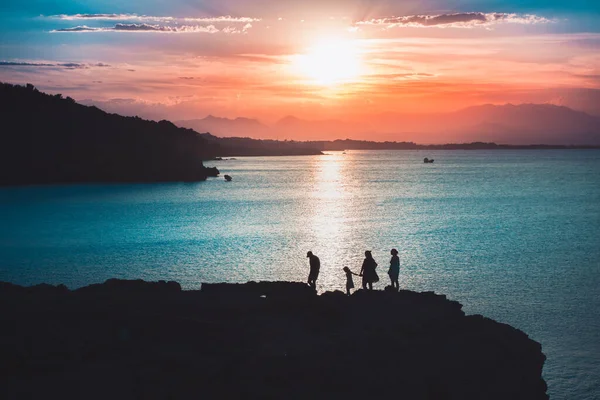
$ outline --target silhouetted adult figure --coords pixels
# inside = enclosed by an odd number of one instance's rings
[[[398,255],[398,251],[396,249],[392,249],[391,252],[392,257],[390,261],[390,267],[388,273],[391,281],[391,285],[395,290],[399,290],[399,280],[400,264],[400,260]]]
[[[370,251],[365,251],[365,256],[360,273],[362,277],[362,285],[364,289],[372,290],[372,285],[379,280],[376,271],[377,264],[373,258]]]
[[[310,270],[308,278],[308,283],[312,288],[316,289],[316,281],[318,278],[319,273],[320,269],[320,261],[318,257],[311,252],[313,251],[309,251],[307,254],[307,258],[309,258]]]

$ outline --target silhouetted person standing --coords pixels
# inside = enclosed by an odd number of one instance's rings
[[[392,249],[391,252],[392,257],[390,261],[390,267],[388,273],[391,281],[391,285],[395,290],[399,290],[399,280],[400,264],[400,260],[398,255],[398,251],[396,249]]]
[[[307,256],[309,259],[310,266],[310,270],[308,278],[308,284],[314,289],[316,289],[316,281],[318,278],[319,273],[320,269],[320,261],[318,257],[312,253],[312,251],[307,252]]]
[[[373,258],[370,251],[365,251],[365,256],[360,273],[362,277],[362,285],[363,289],[372,290],[372,285],[379,280],[376,271],[377,264]]]

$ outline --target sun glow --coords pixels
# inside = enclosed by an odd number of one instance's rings
[[[361,74],[361,62],[359,52],[355,42],[351,41],[337,40],[329,40],[320,42],[309,49],[307,53],[296,57],[294,64],[299,73],[315,82],[313,83],[324,85],[333,85],[353,81],[359,78]]]

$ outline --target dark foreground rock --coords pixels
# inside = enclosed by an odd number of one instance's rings
[[[71,291],[62,286],[43,285],[27,288],[0,282],[0,398],[114,399],[219,398],[298,398],[511,399],[546,399],[546,386],[541,376],[544,359],[540,345],[519,330],[480,316],[464,316],[460,304],[433,293],[358,291],[349,298],[339,291],[318,296],[305,284],[293,283],[204,284],[201,291],[183,291],[177,282],[111,281]]]

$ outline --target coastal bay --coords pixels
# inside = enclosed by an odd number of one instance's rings
[[[462,303],[467,314],[481,314],[522,330],[541,345],[547,359],[543,371],[551,398],[591,398],[598,389],[600,315],[598,227],[600,215],[600,154],[597,150],[439,151],[354,151],[304,157],[241,157],[236,160],[209,162],[235,179],[230,183],[218,178],[196,183],[38,186],[0,189],[0,280],[28,286],[41,283],[64,284],[73,289],[112,278],[178,281],[185,290],[199,289],[201,283],[277,280],[305,282],[309,270],[305,254],[310,249],[321,258],[322,266],[317,288],[321,293],[345,288],[344,266],[358,273],[365,250],[372,250],[382,280],[374,288],[381,291],[388,283],[386,273],[391,248],[399,248],[401,261],[400,288],[419,292],[436,291]],[[435,158],[435,164],[424,165],[423,157]]]

